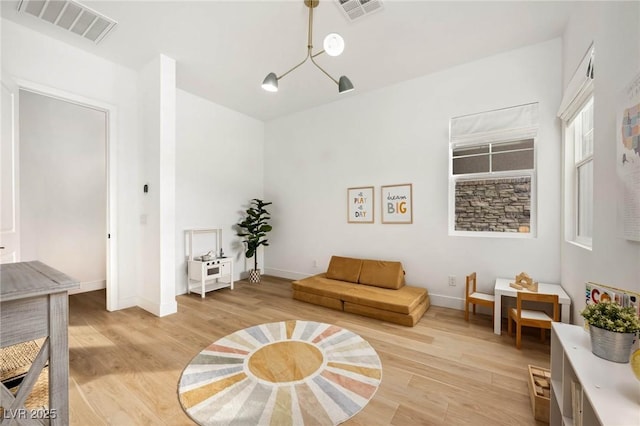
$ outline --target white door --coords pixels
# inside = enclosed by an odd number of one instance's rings
[[[1,83],[0,126],[0,246],[0,263],[19,262],[20,256],[19,211],[19,172],[18,168],[19,162],[18,139],[18,89],[17,85],[3,76]]]

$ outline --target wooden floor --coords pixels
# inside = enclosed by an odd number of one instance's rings
[[[70,412],[72,425],[184,425],[193,424],[183,412],[177,398],[177,386],[182,370],[197,353],[210,343],[236,330],[262,323],[295,319],[332,323],[359,334],[377,350],[383,365],[382,383],[374,397],[364,410],[344,424],[351,425],[541,425],[533,419],[527,387],[527,364],[549,367],[549,341],[542,345],[537,334],[523,336],[523,350],[516,350],[514,338],[494,335],[490,316],[478,315],[468,323],[464,321],[464,312],[432,306],[414,328],[390,324],[293,300],[289,281],[264,276],[261,285],[237,281],[235,290],[224,289],[208,294],[204,301],[196,294],[177,296],[179,313],[160,319],[137,307],[109,313],[105,311],[105,290],[70,296]]]

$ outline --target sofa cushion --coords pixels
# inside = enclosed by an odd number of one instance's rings
[[[392,290],[361,285],[344,292],[341,297],[343,301],[402,314],[407,314],[413,311],[418,305],[424,301],[428,294],[426,289],[417,287],[405,286],[397,290]]]
[[[292,282],[292,287],[294,291],[306,292],[318,295],[342,300],[344,294],[353,289],[359,287],[359,284],[330,279],[323,273],[300,280]]]
[[[398,313],[361,305],[354,304],[347,302],[344,303],[344,311],[365,316],[383,321],[390,322],[406,326],[414,326],[421,318],[429,307],[430,303],[428,296],[413,311],[408,314],[400,314]]]
[[[329,308],[336,309],[342,311],[343,309],[343,301],[336,298],[323,296],[304,291],[293,290],[292,295],[294,299],[322,306]]]
[[[404,271],[401,262],[394,261],[362,260],[362,265],[358,282],[362,284],[379,287],[393,289],[400,289],[404,284]]]
[[[326,275],[330,279],[340,280],[355,283],[357,283],[360,275],[363,260],[359,259],[335,256],[332,255]]]

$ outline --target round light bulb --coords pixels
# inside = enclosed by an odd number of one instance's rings
[[[329,33],[325,38],[323,44],[324,49],[327,54],[331,56],[339,56],[344,50],[345,45],[344,40],[339,34],[335,33]]]

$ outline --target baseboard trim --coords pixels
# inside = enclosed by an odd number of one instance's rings
[[[269,275],[281,278],[296,280],[303,279],[313,275],[314,274],[306,274],[297,272],[278,269],[272,268],[265,268],[264,273],[265,275]]]
[[[106,280],[96,280],[98,281],[85,282],[81,282],[79,288],[69,290],[69,295],[99,290],[106,288]]]
[[[431,294],[429,294],[431,305],[436,306],[449,308],[464,311],[464,307],[465,299],[450,296],[438,295]],[[477,312],[489,315],[492,315],[492,311],[484,306],[478,306],[477,304],[476,308]]]
[[[173,300],[172,302],[166,303],[160,306],[160,312],[158,316],[161,317],[177,313],[177,301]]]
[[[464,310],[464,300],[457,297],[447,296],[443,295],[433,294],[429,291],[429,296],[431,305],[436,306],[450,308],[460,310]]]
[[[177,303],[175,300],[171,302],[160,305],[160,304],[153,302],[147,300],[139,297],[137,305],[141,308],[159,317],[162,317],[176,313],[177,313]]]
[[[138,298],[136,297],[129,297],[127,298],[118,300],[117,307],[115,310],[119,310],[128,308],[138,306]]]

